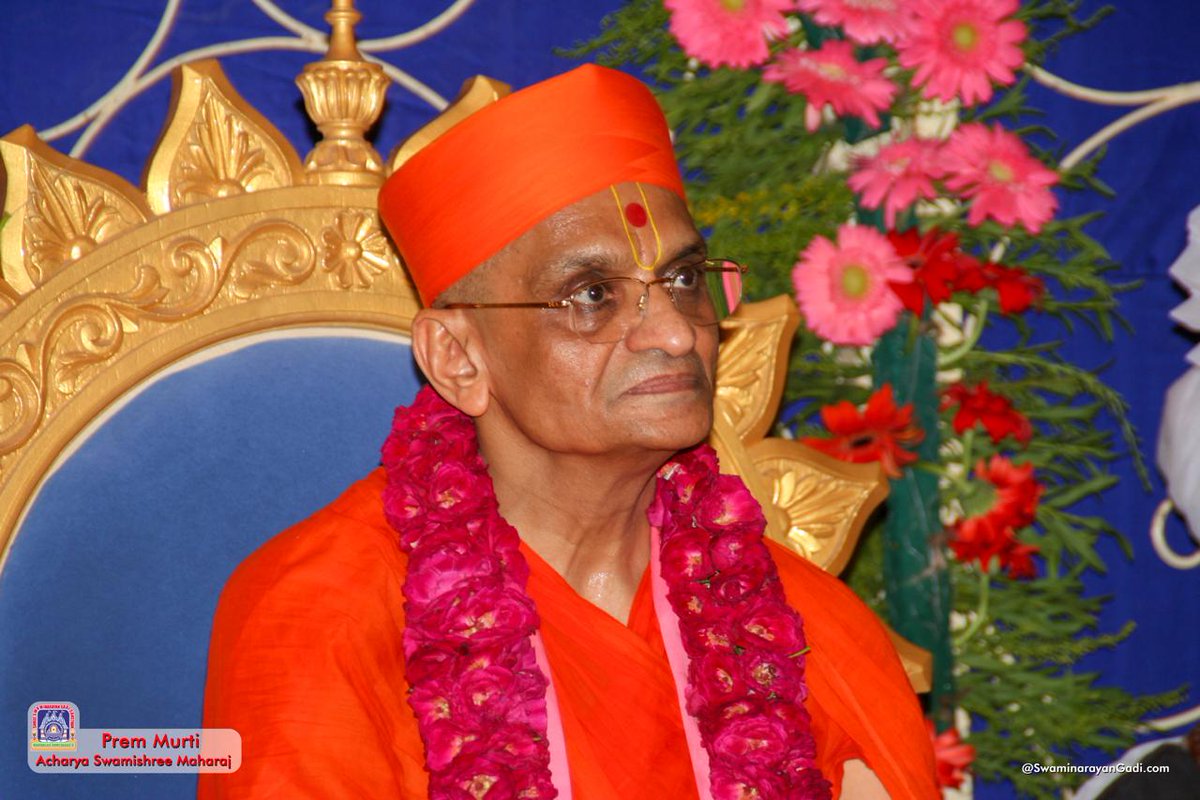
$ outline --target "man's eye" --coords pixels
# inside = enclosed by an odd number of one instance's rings
[[[615,299],[613,288],[605,283],[592,283],[578,289],[569,296],[569,300],[576,306],[581,308],[590,309],[610,303]]]
[[[686,267],[678,270],[670,275],[669,284],[672,290],[687,291],[696,291],[703,287],[702,267]]]

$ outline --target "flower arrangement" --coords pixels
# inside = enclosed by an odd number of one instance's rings
[[[929,703],[945,786],[958,786],[967,772],[984,781],[1010,780],[1024,796],[1054,797],[1079,775],[1023,776],[1021,762],[1050,763],[1086,746],[1114,750],[1128,743],[1144,714],[1175,701],[1172,695],[1136,698],[1075,671],[1075,662],[1094,649],[1116,645],[1129,631],[1094,633],[1100,600],[1083,596],[1082,575],[1104,567],[1095,543],[1119,533],[1074,506],[1114,484],[1106,466],[1120,445],[1139,453],[1122,401],[1092,373],[1059,357],[1053,339],[1081,325],[1110,336],[1118,291],[1104,276],[1113,266],[1078,218],[1057,218],[1058,192],[1097,190],[1093,160],[1060,170],[1027,126],[1023,66],[1038,63],[1061,38],[1094,26],[1104,14],[1081,18],[1078,0],[632,0],[574,53],[639,71],[656,86],[675,133],[694,215],[716,251],[735,253],[752,268],[746,289],[752,300],[787,293],[795,297],[803,322],[794,343],[780,431],[841,459],[880,462],[894,484],[886,512],[869,530],[849,574],[850,584],[903,634],[934,653],[935,675]],[[1117,420],[1123,442],[1096,428],[1099,414]]]

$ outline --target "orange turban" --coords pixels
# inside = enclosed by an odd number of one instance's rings
[[[466,117],[403,163],[385,182],[379,196],[380,213],[426,305],[466,274],[549,215],[608,186],[624,182],[640,182],[664,187],[684,198],[683,185],[673,153],[667,123],[650,90],[638,80],[622,72],[588,64],[502,98]]]

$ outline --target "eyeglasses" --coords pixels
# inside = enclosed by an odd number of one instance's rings
[[[625,276],[608,278],[581,285],[563,299],[540,302],[485,303],[448,303],[442,307],[449,309],[522,308],[545,309],[568,309],[571,329],[580,337],[592,343],[610,343],[622,340],[641,320],[648,306],[650,286],[659,286],[666,292],[677,312],[694,325],[713,326],[736,308],[742,297],[743,279],[748,267],[727,259],[710,258],[674,269],[661,277],[647,281]]]

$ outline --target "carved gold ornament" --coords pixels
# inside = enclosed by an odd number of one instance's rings
[[[267,330],[305,326],[352,326],[407,335],[419,302],[381,228],[375,206],[381,170],[377,156],[303,162],[281,133],[236,93],[215,61],[186,64],[176,72],[168,120],[147,168],[144,194],[113,174],[52,151],[27,126],[1,138],[3,209],[11,216],[0,231],[0,557],[1,567],[20,518],[52,464],[86,425],[118,398],[166,366],[217,343]],[[311,88],[310,103],[345,114],[322,129],[342,153],[374,153],[361,134],[381,111],[382,86],[365,93],[355,70],[338,67]],[[345,37],[353,20],[335,8]],[[342,99],[356,98],[352,116]]]
[[[714,429],[711,440],[726,468],[732,467],[742,476],[763,507],[768,520],[767,535],[830,572],[839,573],[849,559],[868,516],[887,495],[887,486],[879,465],[843,463],[792,440],[765,437],[776,415],[784,387],[789,347],[799,319],[795,306],[788,298],[781,296],[760,303],[743,303],[736,313],[721,323],[722,339],[718,359]]]

